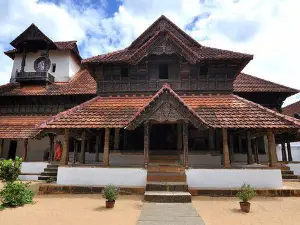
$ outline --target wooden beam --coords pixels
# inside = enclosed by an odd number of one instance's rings
[[[82,133],[81,142],[81,148],[80,159],[80,163],[84,164],[85,162],[85,153],[86,149],[85,148],[86,144],[85,146],[86,136],[86,130],[84,129]]]
[[[22,158],[25,163],[27,160],[28,145],[28,139],[24,139],[24,146],[22,154]]]
[[[282,159],[283,162],[287,161],[287,157],[285,145],[285,142],[282,142],[281,145]]]
[[[215,140],[214,136],[214,132],[215,134],[214,129],[210,128],[209,131],[209,138],[208,136],[209,144],[209,150],[214,150],[215,148],[214,143],[214,138]]]
[[[2,157],[3,151],[4,139],[0,139],[0,159]]]
[[[182,144],[183,140],[182,137],[183,139],[182,134],[182,124],[178,123],[177,124],[177,150],[182,150]]]
[[[269,166],[272,167],[276,167],[278,163],[277,155],[276,153],[276,149],[275,138],[273,133],[271,129],[268,129],[267,131],[268,145],[269,161]]]
[[[144,167],[146,168],[148,167],[149,157],[149,147],[150,143],[149,126],[149,121],[146,121],[144,124]]]
[[[183,161],[184,159],[183,165],[184,163],[184,167],[188,167],[188,122],[184,121],[183,124],[183,154],[184,158]]]
[[[109,167],[109,154],[110,138],[110,128],[105,128],[105,134],[104,145],[103,160],[103,166],[107,167],[108,165]]]
[[[68,163],[69,146],[69,132],[70,132],[68,128],[65,128],[64,133],[64,138],[63,147],[62,156],[60,161],[60,165],[67,165]]]
[[[223,166],[226,168],[230,167],[229,151],[228,148],[228,136],[227,129],[223,128],[222,129],[222,133],[223,149]]]
[[[291,161],[289,162],[293,161],[292,155],[290,142],[288,140],[287,145],[287,149],[288,157],[288,161]]]
[[[252,149],[251,142],[250,131],[248,131],[246,132],[247,148],[247,163],[249,164],[253,164],[253,158]]]
[[[49,154],[48,161],[50,164],[53,160],[54,150],[54,137],[56,137],[52,134],[48,134],[49,138]]]
[[[114,139],[114,150],[119,150],[119,146],[120,136],[120,128],[115,128]]]

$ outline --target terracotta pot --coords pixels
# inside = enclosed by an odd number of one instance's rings
[[[113,208],[115,204],[115,200],[113,201],[106,201],[106,208]]]
[[[240,205],[241,211],[248,213],[249,213],[250,209],[250,203],[248,202],[240,202]]]

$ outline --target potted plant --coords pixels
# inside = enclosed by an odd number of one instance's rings
[[[241,188],[241,190],[237,193],[237,197],[241,200],[240,205],[241,211],[248,213],[249,213],[250,209],[250,203],[248,201],[253,198],[256,194],[256,191],[248,184],[244,184]]]
[[[119,192],[118,188],[113,185],[109,185],[105,187],[103,191],[103,197],[107,200],[106,203],[106,208],[113,208],[115,203],[115,201],[118,197],[118,192]]]

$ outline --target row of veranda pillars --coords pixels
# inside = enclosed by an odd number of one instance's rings
[[[282,142],[281,144],[282,160],[283,162],[292,161],[293,161],[293,159],[292,155],[290,142]]]

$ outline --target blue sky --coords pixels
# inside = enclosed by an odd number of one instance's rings
[[[254,54],[254,60],[248,64],[244,71],[255,76],[300,89],[300,78],[298,68],[300,47],[298,43],[300,39],[300,1],[295,0],[155,0],[15,0],[0,0],[0,7],[0,84],[8,83],[12,67],[12,60],[5,56],[2,52],[11,48],[9,43],[32,23],[36,24],[40,29],[54,41],[77,40],[81,54],[84,58],[123,48],[127,46],[152,23],[161,15],[165,15],[203,45]],[[300,99],[298,95],[289,99],[287,103]]]

